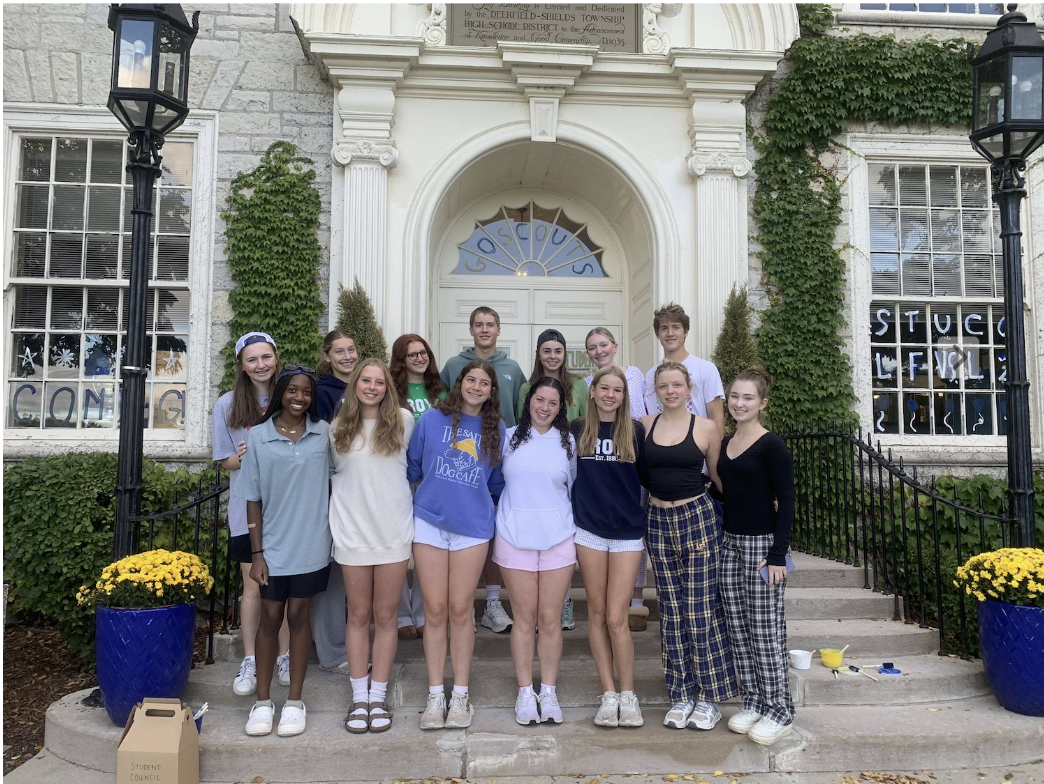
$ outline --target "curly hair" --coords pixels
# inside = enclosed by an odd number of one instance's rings
[[[440,401],[436,405],[437,410],[452,417],[451,426],[455,446],[463,404],[463,398],[461,389],[463,380],[472,370],[479,369],[490,379],[491,385],[489,398],[482,404],[480,415],[482,419],[481,448],[481,457],[489,460],[491,466],[496,466],[501,462],[500,413],[500,395],[497,375],[492,365],[484,360],[478,359],[471,361],[463,367],[445,399]]]
[[[529,440],[532,432],[532,423],[530,409],[530,403],[538,389],[547,387],[556,390],[559,395],[559,409],[553,421],[551,426],[559,431],[562,446],[565,450],[568,459],[572,459],[573,455],[569,425],[566,413],[565,396],[562,383],[556,378],[546,376],[539,379],[529,390],[526,396],[520,417],[508,447],[512,452]]]
[[[394,455],[406,449],[404,420],[399,400],[387,368],[382,361],[376,358],[369,358],[356,365],[348,381],[343,404],[331,424],[334,449],[341,454],[350,452],[358,436],[365,442],[361,406],[356,390],[363,371],[368,367],[377,367],[382,371],[386,386],[386,393],[379,406],[376,424],[370,438],[370,454]]]
[[[395,340],[392,349],[389,370],[402,407],[408,407],[408,372],[406,366],[406,356],[410,342],[418,342],[422,344],[428,355],[428,365],[423,374],[423,381],[429,402],[435,404],[438,400],[442,387],[437,363],[434,354],[426,340],[418,334],[404,334]]]

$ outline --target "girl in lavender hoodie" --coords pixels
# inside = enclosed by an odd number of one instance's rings
[[[419,418],[408,451],[407,479],[419,483],[414,500],[415,530],[413,550],[416,572],[422,587],[426,625],[423,641],[429,681],[428,701],[419,726],[424,729],[469,727],[473,716],[468,687],[475,635],[473,612],[474,595],[494,530],[495,504],[504,486],[500,465],[505,426],[501,418],[497,374],[489,363],[477,359],[464,366],[446,398]],[[443,682],[448,636],[455,685],[447,708]]]

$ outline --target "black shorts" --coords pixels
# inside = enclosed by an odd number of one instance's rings
[[[231,536],[229,540],[229,556],[231,560],[235,562],[248,564],[252,563],[251,545],[249,534],[242,534],[244,535]]]
[[[259,586],[260,595],[262,599],[284,602],[289,598],[310,598],[317,594],[327,590],[332,565],[328,565],[317,571],[300,575],[276,576],[269,576],[267,586]]]

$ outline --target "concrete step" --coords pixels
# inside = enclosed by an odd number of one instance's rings
[[[816,659],[809,671],[790,670],[792,696],[796,705],[879,705],[932,702],[983,696],[989,692],[980,664],[928,654],[891,659],[903,675],[886,677],[875,672],[881,661],[845,657],[848,662],[868,669],[878,682],[854,674],[836,678]],[[193,670],[183,699],[195,707],[207,702],[214,708],[250,709],[254,696],[236,696],[230,687],[239,667],[233,663],[222,663]],[[509,708],[514,705],[518,684],[511,661],[474,661],[471,673],[472,700],[476,706]],[[603,690],[592,659],[562,661],[557,681],[563,707],[597,707]],[[313,665],[309,669],[303,696],[311,711],[345,711],[350,701],[350,687],[346,675],[323,672]],[[395,664],[389,682],[389,704],[393,707],[423,708],[426,698],[428,682],[424,661]],[[636,660],[634,689],[643,705],[662,706],[669,704],[660,657]],[[272,692],[277,702],[286,698],[287,688],[273,683]],[[452,685],[452,671],[447,661],[445,681],[448,690]],[[534,665],[534,682],[540,683],[539,662]]]
[[[863,569],[826,559],[801,553],[792,553],[795,569],[788,576],[788,588],[861,588],[865,585]]]
[[[786,614],[788,621],[803,620],[821,620],[891,618],[893,614],[893,602],[891,598],[862,588],[844,587],[814,588],[788,585],[786,591]]]
[[[248,738],[243,732],[247,710],[219,708],[207,714],[201,738],[201,782],[248,781],[258,775],[269,781],[298,782],[427,778],[640,773],[655,770],[711,772],[815,771],[950,768],[1024,764],[1039,759],[1044,743],[1044,721],[1006,712],[990,697],[931,705],[871,707],[809,707],[798,710],[793,733],[773,747],[766,748],[728,731],[724,720],[713,731],[668,730],[661,725],[665,708],[647,708],[643,728],[610,730],[593,726],[594,708],[566,708],[563,726],[518,727],[509,708],[478,708],[470,730],[420,731],[416,720],[421,708],[399,709],[390,732],[357,736],[344,732],[342,712],[310,711],[308,731],[296,738]],[[88,709],[78,705],[86,691],[70,695],[47,709],[46,751],[65,761],[112,774],[121,730],[110,722],[101,708]],[[726,720],[738,707],[724,706]]]

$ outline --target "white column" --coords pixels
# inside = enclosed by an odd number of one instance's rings
[[[733,286],[746,286],[749,275],[747,229],[747,195],[745,179],[751,170],[751,163],[742,154],[721,152],[701,152],[694,149],[687,159],[689,175],[695,178],[696,230],[696,305],[692,328],[695,336],[689,341],[693,351],[699,356],[710,359],[722,325],[724,305]]]
[[[397,164],[398,152],[392,144],[343,139],[334,146],[333,159],[344,171],[343,249],[340,280],[346,288],[351,288],[357,278],[370,296],[378,323],[382,323],[386,313],[385,286],[387,235],[387,172]],[[337,295],[331,291],[331,301]]]

